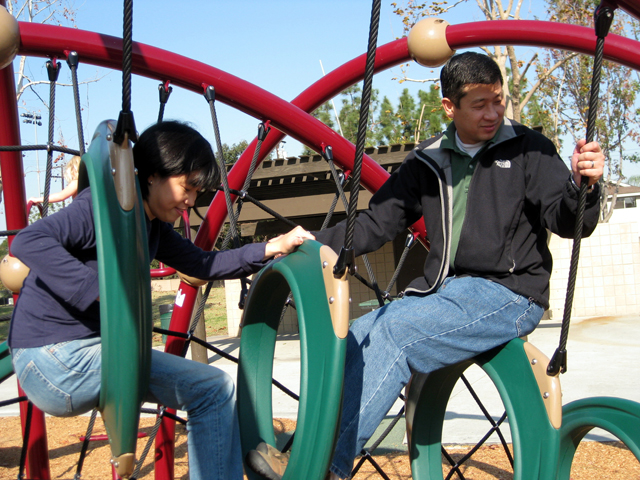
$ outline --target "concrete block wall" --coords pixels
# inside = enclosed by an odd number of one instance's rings
[[[599,316],[628,315],[640,312],[640,234],[637,221],[627,223],[605,223],[598,225],[592,236],[581,240],[580,257],[571,317],[576,318]],[[554,265],[550,285],[550,303],[549,316],[551,320],[562,320],[564,309],[573,241],[552,235],[549,245],[554,259]]]

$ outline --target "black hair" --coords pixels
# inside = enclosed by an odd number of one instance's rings
[[[474,52],[463,52],[465,53],[455,55],[449,59],[441,71],[440,80],[443,98],[448,98],[456,107],[460,108],[460,101],[466,93],[465,87],[469,85],[475,85],[479,84],[490,85],[494,84],[498,82],[503,86],[503,80],[499,67],[496,62],[487,55]]]
[[[202,135],[189,125],[176,121],[164,121],[153,125],[142,133],[133,148],[134,163],[137,170],[143,200],[148,197],[148,186],[147,179],[156,173],[162,178],[185,174],[189,175],[189,185],[202,190],[215,190],[219,183],[220,175],[218,166],[210,144]]]

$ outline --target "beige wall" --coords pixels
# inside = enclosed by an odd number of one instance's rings
[[[581,241],[578,273],[571,316],[572,318],[634,314],[640,312],[640,235],[637,221],[627,223],[607,223],[598,225],[592,236]],[[563,320],[565,300],[573,241],[562,239],[554,235],[550,240],[550,248],[555,261],[550,284],[550,319],[555,320]]]

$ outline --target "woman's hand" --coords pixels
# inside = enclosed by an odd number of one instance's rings
[[[591,142],[587,144],[584,138],[577,143],[572,156],[571,164],[575,185],[580,186],[582,176],[588,177],[588,186],[594,185],[602,177],[605,163],[605,157],[598,142]]]
[[[294,251],[298,246],[302,244],[305,239],[316,239],[313,235],[299,226],[298,226],[289,232],[269,240],[265,247],[265,255],[263,260],[288,254]]]

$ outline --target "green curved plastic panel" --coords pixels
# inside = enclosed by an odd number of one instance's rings
[[[9,350],[7,342],[0,343],[0,383],[13,374],[13,368],[11,360],[11,356]]]
[[[99,405],[109,437],[113,456],[118,457],[124,453],[135,453],[141,402],[148,386],[151,350],[151,302],[148,246],[143,205],[139,190],[137,188],[137,202],[132,210],[126,211],[121,208],[116,195],[110,159],[110,143],[108,139],[115,124],[105,121],[98,126],[88,152],[82,157],[92,194],[97,243],[98,267],[99,274],[102,353],[102,380]]]
[[[419,393],[413,416],[410,450],[413,478],[417,480],[442,480],[441,447],[442,431],[446,407],[454,386],[464,371],[473,363],[477,363],[489,376],[497,387],[508,415],[514,449],[514,479],[527,480],[547,480],[555,478],[559,433],[550,423],[532,370],[521,339],[516,339],[503,346],[481,355],[472,360],[441,369],[428,375]]]
[[[611,397],[593,397],[571,402],[563,407],[563,423],[561,430],[558,479],[569,480],[571,471],[571,467],[576,450],[584,436],[595,427],[601,428],[611,433],[621,440],[632,452],[640,462],[640,404],[629,400]]]
[[[346,339],[336,336],[332,324],[322,270],[322,261],[320,257],[320,243],[308,240],[294,253],[276,260],[263,269],[253,281],[245,307],[239,359],[238,380],[238,405],[243,453],[243,457],[261,441],[276,446],[272,420],[272,388],[273,360],[277,330],[285,300],[291,290],[295,302],[300,330],[301,379],[297,429],[288,466],[283,479],[323,480],[326,475],[335,444],[342,399]],[[247,472],[251,479],[259,478],[251,472]]]

